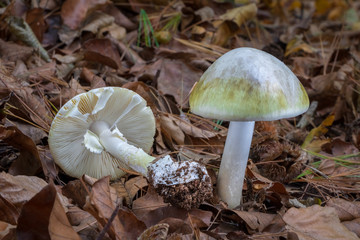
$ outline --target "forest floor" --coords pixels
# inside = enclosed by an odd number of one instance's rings
[[[138,0],[108,1],[102,0],[0,1],[0,92],[1,96],[0,157],[0,239],[129,239],[360,239],[360,2],[353,0],[292,0],[240,1],[202,0],[186,1]],[[48,139],[51,124],[58,110],[68,101],[76,95],[104,86],[114,86],[130,89],[143,97],[154,114],[156,123],[156,132],[150,155],[159,157],[169,154],[175,159],[195,161],[205,165],[212,181],[213,196],[197,207],[187,210],[165,203],[145,178],[133,171],[114,181],[106,177],[96,179],[85,175],[79,179],[71,177],[56,165],[49,148]],[[232,210],[218,197],[216,179],[230,122],[203,118],[192,113],[189,107],[189,93],[204,72],[214,61],[227,52],[238,47],[252,47],[269,53],[281,60],[293,71],[305,88],[310,100],[310,109],[298,117],[268,122],[256,122],[244,184],[242,205]]]

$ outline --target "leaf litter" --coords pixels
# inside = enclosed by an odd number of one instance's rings
[[[137,0],[121,1],[45,1],[27,3],[16,0],[0,4],[0,91],[1,99],[0,154],[0,237],[4,239],[24,238],[31,239],[285,239],[360,239],[360,159],[359,89],[360,63],[359,35],[360,23],[360,4],[356,1],[335,0],[329,1],[314,0],[308,1],[289,0],[277,1],[152,1]],[[63,104],[77,94],[102,86],[118,86],[130,89],[141,95],[152,109],[156,120],[156,135],[151,154],[157,158],[169,153],[176,159],[192,159],[206,166],[214,188],[213,196],[197,208],[182,209],[164,202],[145,178],[133,171],[113,182],[107,178],[93,179],[87,176],[77,179],[69,177],[55,165],[48,147],[47,136],[53,117]],[[299,117],[271,122],[257,122],[251,149],[244,187],[242,205],[234,210],[228,209],[216,194],[216,177],[227,132],[228,122],[213,121],[194,115],[189,111],[188,96],[194,84],[202,74],[219,56],[236,47],[254,47],[270,53],[286,63],[298,77],[308,92],[312,104],[311,110]]]

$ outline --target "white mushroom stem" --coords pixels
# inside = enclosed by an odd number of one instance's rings
[[[86,148],[95,153],[100,153],[104,150],[110,154],[114,157],[122,161],[134,170],[140,173],[145,176],[147,176],[147,166],[156,158],[149,155],[140,148],[134,146],[128,143],[126,139],[114,124],[113,128],[107,123],[103,121],[96,121],[91,125],[89,130],[85,133],[84,140],[84,144]]]
[[[241,203],[243,184],[251,144],[254,128],[254,121],[242,122],[232,121],[230,124],[222,158],[218,178],[218,192],[221,199],[227,203],[229,208],[234,208]]]

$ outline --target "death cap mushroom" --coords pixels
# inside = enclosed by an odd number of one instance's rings
[[[240,204],[244,179],[255,121],[268,121],[297,116],[307,110],[309,106],[309,100],[305,90],[297,78],[287,66],[279,60],[266,52],[251,48],[238,48],[228,52],[215,61],[205,72],[192,90],[189,101],[191,110],[194,113],[207,118],[226,120],[230,121],[228,132],[218,176],[218,192],[221,199],[228,203],[229,208],[234,208]]]
[[[141,96],[130,90],[124,88],[114,87],[106,87],[96,89],[77,95],[69,101],[59,110],[52,123],[49,135],[49,146],[55,161],[68,175],[79,178],[84,174],[97,178],[109,175],[114,179],[125,174],[122,169],[136,168],[141,165],[143,170],[155,158],[146,154],[150,149],[153,143],[153,139],[155,132],[155,120],[152,112],[150,108],[146,106],[146,102]],[[110,154],[106,148],[113,149],[114,154]],[[137,161],[130,167],[132,159]],[[121,154],[121,158],[113,156]],[[99,134],[103,134],[102,138]]]

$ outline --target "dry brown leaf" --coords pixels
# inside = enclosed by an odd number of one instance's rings
[[[331,198],[326,204],[326,206],[335,208],[337,213],[340,220],[341,221],[350,221],[357,218],[360,218],[360,203],[358,202],[352,202],[339,198]]]
[[[86,20],[86,24],[81,30],[81,32],[90,32],[94,34],[97,34],[101,28],[109,26],[114,23],[114,18],[104,13],[99,11],[96,11],[87,16]]]
[[[106,3],[106,0],[93,0],[89,1],[77,0],[68,0],[63,3],[61,10],[61,17],[63,21],[63,23],[72,29],[77,29],[84,20],[89,12],[93,10],[97,7]]]
[[[90,196],[85,204],[84,209],[92,214],[97,220],[103,228],[109,220],[114,211],[116,207],[114,202],[110,195],[112,195],[109,183],[109,177],[105,177],[100,179],[93,184],[92,190]],[[117,216],[114,219],[108,231],[108,233],[112,239],[136,239],[146,228],[143,222],[137,219],[134,214],[124,209],[119,209]]]
[[[81,240],[70,224],[66,216],[65,211],[60,201],[56,190],[54,184],[50,184],[45,187],[26,203],[24,205],[18,220],[17,233],[17,238],[20,239],[70,239],[74,239]]]
[[[168,233],[171,234],[175,233],[184,234],[191,234],[193,231],[191,225],[190,226],[188,222],[186,222],[182,219],[171,217],[167,218],[166,218],[160,221],[159,224],[168,224],[169,226]]]
[[[87,68],[85,66],[83,69],[82,67],[81,78],[83,78],[86,82],[90,83],[90,88],[93,89],[102,87],[106,87],[106,84],[104,80],[98,76],[96,75]]]
[[[237,220],[239,224],[241,224],[243,220],[247,225],[247,227],[253,231],[258,232],[262,232],[273,220],[276,216],[276,214],[270,214],[258,212],[249,212],[234,210],[230,210],[226,209],[226,210],[221,211],[221,216],[223,217],[227,216],[228,217],[235,214],[238,218]]]
[[[5,221],[15,225],[18,217],[24,204],[29,200],[44,187],[48,184],[44,180],[34,176],[13,176],[4,172],[0,172],[0,181],[1,197],[0,201],[2,212],[0,221]]]
[[[105,39],[91,39],[87,41],[84,43],[84,47],[86,50],[84,54],[84,59],[88,61],[91,61],[99,63],[106,65],[115,69],[121,67],[121,58],[119,53],[116,47],[112,42],[111,40],[107,39],[103,38]]]
[[[144,214],[140,217],[139,217],[146,225],[147,226],[151,226],[160,222],[165,223],[169,223],[165,221],[162,220],[169,218],[174,218],[179,219],[182,221],[187,221],[189,215],[192,215],[192,217],[195,217],[202,221],[203,223],[208,225],[211,223],[211,219],[213,214],[211,212],[198,209],[187,210],[180,208],[179,208],[172,206],[167,206],[163,207],[160,207],[153,210],[149,211],[145,214]]]
[[[157,224],[147,229],[142,233],[138,239],[139,240],[145,240],[152,239],[161,240],[165,240],[168,234],[169,226],[169,225],[165,223],[166,224]]]
[[[44,164],[40,158],[39,153],[35,144],[30,137],[26,136],[15,127],[11,126],[8,127],[0,126],[0,139],[10,145],[20,150],[20,155],[12,164],[8,172],[14,175],[34,175],[42,166],[45,176],[52,178],[56,176],[55,169],[48,169],[45,162]]]
[[[169,117],[164,114],[161,114],[160,116],[161,132],[164,133],[165,131],[166,135],[165,136],[170,138],[170,141],[174,140],[177,145],[184,145],[185,138],[185,134],[184,133],[176,123]]]
[[[131,205],[134,198],[137,194],[139,190],[140,190],[148,185],[146,178],[142,176],[138,176],[128,180],[124,183],[123,179],[121,179],[111,184],[111,188],[112,186],[116,191],[118,197],[121,198],[125,198],[126,204]]]
[[[6,240],[7,239],[16,239],[16,238],[15,234],[12,233],[16,226],[9,224],[10,223],[0,221],[0,239]]]
[[[52,119],[52,114],[46,106],[48,106],[43,99],[34,93],[32,88],[23,86],[21,82],[15,78],[11,76],[6,72],[2,69],[0,69],[0,86],[2,89],[0,97],[2,98],[8,96],[10,92],[14,93],[15,95],[14,99],[10,101],[12,105],[14,105],[21,110],[21,112],[27,116],[29,116],[32,121],[37,124],[45,130],[49,130]]]
[[[189,58],[182,59],[183,56],[176,56],[174,53],[173,59],[165,58],[160,58],[155,62],[151,64],[144,66],[134,66],[132,69],[132,73],[136,74],[137,79],[142,78],[149,79],[151,76],[151,79],[156,79],[157,74],[159,74],[157,78],[157,90],[165,95],[169,95],[173,96],[178,104],[182,105],[185,101],[191,89],[194,84],[201,76],[203,72],[200,70],[189,64],[191,59]]]
[[[12,42],[4,41],[0,38],[0,50],[1,60],[5,62],[6,61],[12,61],[23,60],[25,61],[33,52],[33,48],[17,44]]]
[[[341,223],[346,226],[346,228],[355,233],[356,233],[356,234],[360,239],[360,218],[356,218],[358,219],[355,219],[351,221],[345,221]]]
[[[28,11],[27,10],[26,18],[26,22],[28,23],[32,30],[35,35],[39,41],[40,42],[42,42],[44,34],[46,30],[46,26],[47,28],[44,18],[44,10],[40,8],[33,8]]]
[[[127,29],[128,30],[134,30],[138,28],[137,24],[133,22],[125,15],[121,11],[125,9],[120,9],[116,7],[113,3],[108,3],[110,4],[105,5],[103,9],[101,10],[108,14],[114,17],[115,19],[115,23]]]
[[[180,128],[184,133],[190,136],[200,138],[211,138],[220,135],[224,136],[225,134],[225,132],[224,131],[220,132],[205,130],[195,126],[189,122],[182,119],[181,118],[171,114],[168,114],[168,117],[174,121]]]
[[[146,178],[143,176],[138,176],[133,178],[132,178],[125,182],[125,187],[129,197],[130,197],[131,201],[137,195],[138,191],[144,188],[148,185]]]
[[[252,3],[247,5],[235,8],[230,10],[224,14],[220,16],[220,20],[215,22],[214,24],[217,29],[213,40],[213,44],[221,46],[225,45],[231,36],[232,38],[239,28],[244,22],[249,20],[255,17],[257,12],[257,8],[256,4]]]
[[[342,239],[353,240],[358,239],[355,233],[350,231],[342,224],[341,224],[335,209],[331,207],[322,207],[318,205],[313,205],[313,206],[305,208],[298,209],[294,208],[288,210],[283,217],[283,219],[287,225],[287,229],[295,232],[298,236],[300,240],[323,240]]]
[[[132,209],[136,216],[140,219],[146,214],[150,211],[161,207],[168,206],[170,205],[168,203],[164,203],[163,198],[159,195],[157,194],[153,187],[149,186],[148,191],[145,196],[141,197],[137,199],[133,202]]]
[[[85,205],[87,194],[87,192],[80,180],[76,179],[78,180],[69,181],[61,190],[63,195],[70,199],[72,199],[73,202],[80,207],[82,207]]]

